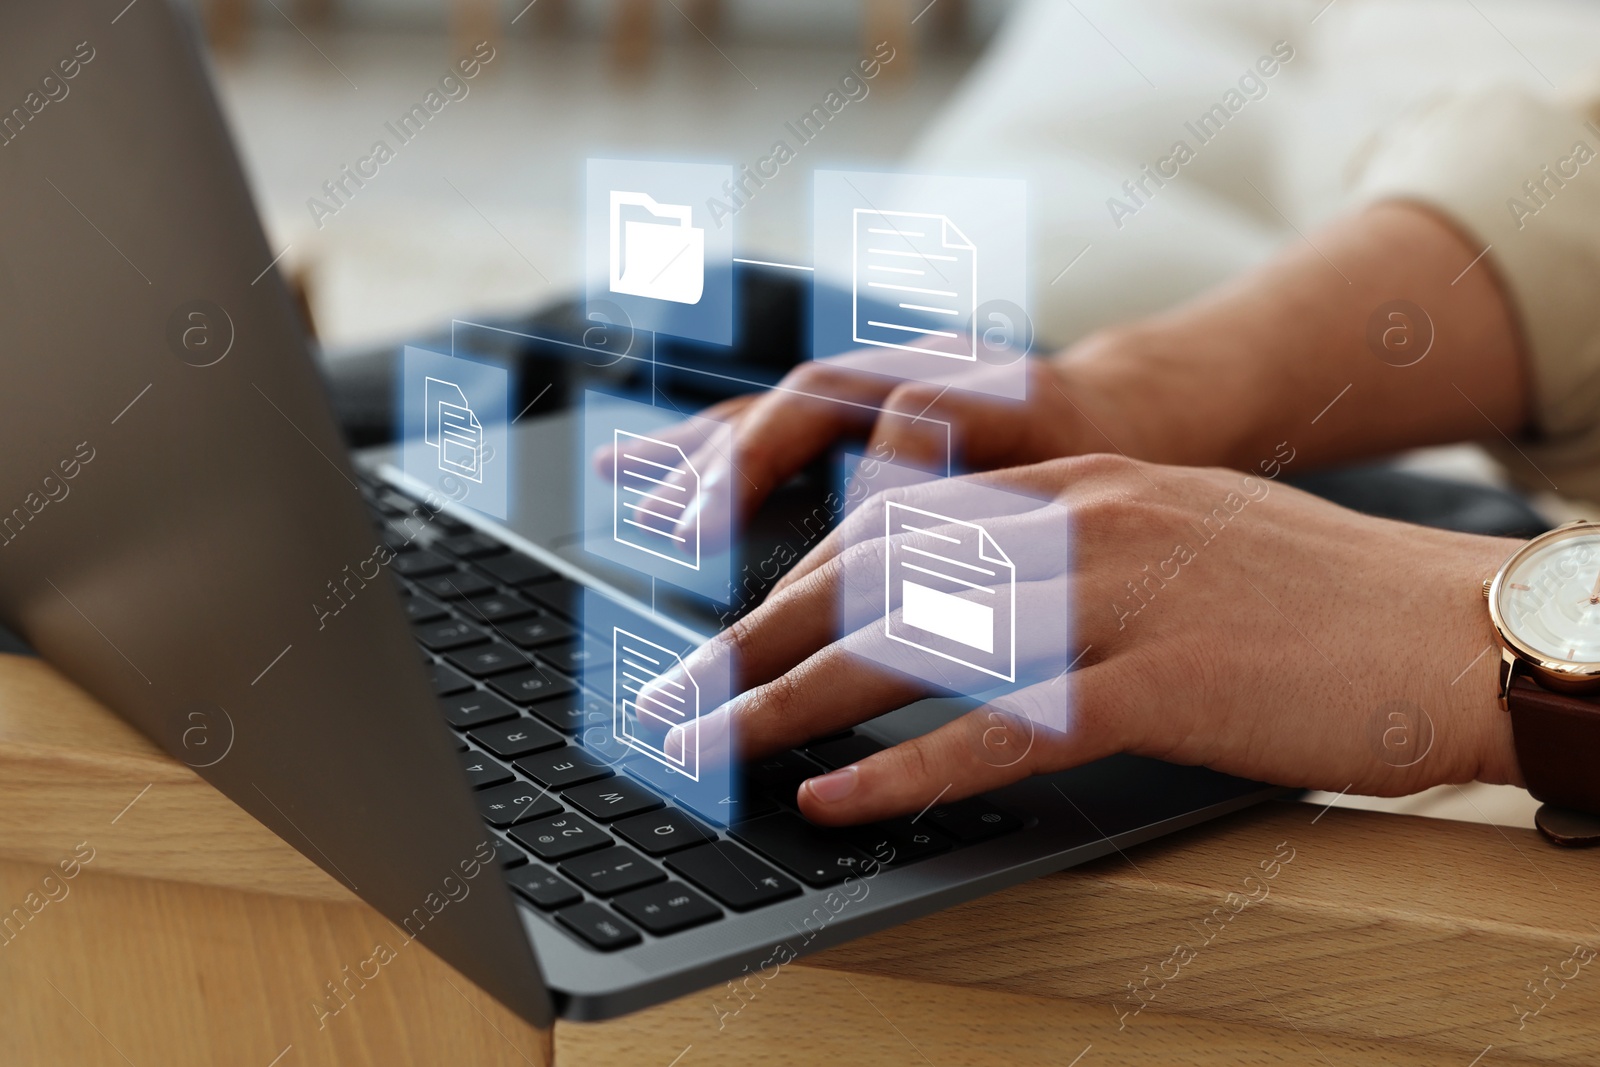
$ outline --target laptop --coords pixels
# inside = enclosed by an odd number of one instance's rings
[[[568,472],[582,467],[570,412],[518,422],[507,442],[521,472],[518,506],[504,522],[437,497],[402,474],[392,448],[348,454],[292,302],[271,266],[283,250],[267,245],[210,84],[196,30],[169,0],[10,5],[0,25],[0,332],[8,368],[0,475],[0,617],[36,650],[395,923],[534,1026],[623,1014],[1197,824],[1283,792],[1208,771],[1124,755],[868,827],[827,830],[804,822],[793,801],[801,780],[928,730],[966,709],[956,702],[926,702],[747,765],[728,812],[704,812],[584,739],[590,725],[612,723],[610,702],[586,684],[583,603],[595,600],[674,656],[720,624],[703,606],[652,598],[648,585],[584,551]]]

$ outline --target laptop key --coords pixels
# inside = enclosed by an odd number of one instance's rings
[[[583,893],[563,877],[538,864],[531,864],[508,875],[508,882],[518,894],[542,909],[549,910],[566,906],[583,900]]]
[[[547,566],[524,555],[512,554],[474,561],[476,568],[487,573],[504,584],[518,586],[543,582],[556,577],[556,572]]]
[[[474,687],[471,679],[444,664],[433,664],[431,668],[431,679],[436,695],[445,696],[465,691]]]
[[[855,763],[883,750],[885,746],[860,734],[824,741],[814,742],[806,746],[807,754],[828,768],[835,769]]]
[[[469,751],[460,755],[470,786],[474,789],[485,788],[514,780],[513,776],[507,768],[481,753]]]
[[[480,532],[470,532],[444,538],[438,543],[438,547],[449,553],[464,559],[475,559],[497,555],[508,551],[508,547],[499,541]]]
[[[606,779],[576,786],[565,791],[563,797],[567,802],[592,817],[602,821],[610,821],[650,811],[663,805],[660,799],[639,785],[624,777],[614,776]]]
[[[526,595],[558,614],[570,620],[576,620],[581,609],[582,597],[582,587],[569,579],[555,578],[524,589]]]
[[[502,626],[500,632],[509,640],[520,647],[534,649],[570,638],[576,634],[575,627],[550,615],[543,615],[537,618],[523,620]]]
[[[698,893],[681,882],[667,881],[618,896],[612,901],[613,907],[652,934],[662,936],[722,917],[722,911]]]
[[[398,555],[389,564],[390,569],[399,576],[416,579],[441,574],[455,569],[456,564],[446,557],[430,550],[423,549]]]
[[[507,645],[498,643],[454,651],[446,654],[445,659],[453,666],[476,678],[484,678],[522,668],[532,666],[525,654]]]
[[[413,634],[421,645],[435,652],[443,652],[480,643],[488,639],[488,632],[472,624],[450,619],[413,626]]]
[[[502,698],[491,693],[475,689],[470,691],[441,699],[440,707],[448,723],[459,729],[468,729],[520,715],[518,708]]]
[[[929,822],[937,829],[955,838],[962,844],[970,844],[996,837],[1021,828],[1022,821],[979,798],[973,797],[932,808],[921,817]]]
[[[909,816],[856,828],[849,833],[857,845],[872,857],[890,865],[900,865],[916,861],[947,851],[951,846],[949,839],[922,820],[914,822]]]
[[[795,815],[781,812],[735,826],[730,832],[740,841],[750,846],[811,886],[820,887],[835,884],[871,866],[868,857],[853,844],[844,833],[824,830]]]
[[[564,696],[575,691],[576,687],[572,681],[546,667],[534,666],[523,670],[493,678],[489,683],[492,688],[512,701],[524,704]]]
[[[578,734],[585,726],[585,717],[595,715],[610,716],[610,703],[585,690],[577,689],[571,694],[561,699],[538,701],[527,710],[564,734]]]
[[[557,732],[538,720],[525,716],[502,722],[472,730],[468,736],[475,742],[501,758],[514,759],[547,749],[564,745],[564,740]]]
[[[500,866],[505,869],[509,869],[521,866],[528,862],[526,855],[519,848],[496,836],[493,840],[493,847]]]
[[[689,880],[734,910],[745,911],[796,895],[801,891],[798,883],[731,842],[719,841],[670,855],[663,861],[669,869]]]
[[[761,792],[744,790],[737,797],[729,796],[717,806],[716,821],[725,820],[729,825],[768,815],[779,810],[776,804]]]
[[[666,808],[658,811],[623,819],[612,826],[612,830],[628,841],[651,855],[661,855],[712,840],[713,836],[688,816],[677,810]]]
[[[805,780],[825,773],[825,769],[793,750],[779,753],[746,766],[744,781],[747,791],[753,787],[766,792],[775,799],[788,804],[794,804],[799,784]]]
[[[567,860],[561,864],[560,871],[595,895],[609,896],[663,880],[665,874],[637,852],[625,846],[616,845]]]
[[[428,594],[444,600],[453,600],[477,596],[494,591],[495,585],[481,576],[466,570],[455,570],[450,572],[417,580],[418,587]]]
[[[553,861],[611,845],[614,840],[588,820],[574,814],[563,814],[519,825],[510,830],[510,835],[516,843],[530,850],[542,860]]]
[[[539,609],[524,599],[512,594],[499,594],[478,597],[468,600],[460,609],[471,618],[491,623],[497,623],[537,614]]]
[[[543,646],[538,649],[537,655],[540,660],[569,675],[576,676],[587,668],[600,668],[610,664],[609,650],[601,647],[594,641],[585,641],[579,638]]]
[[[409,620],[414,623],[428,622],[443,618],[448,615],[448,611],[443,605],[429,597],[419,594],[404,598],[403,604]]]
[[[561,806],[544,788],[520,782],[512,782],[486,789],[474,795],[480,811],[490,825],[503,829],[531,819],[549,816],[562,810]]]
[[[560,923],[594,947],[603,951],[612,951],[638,943],[641,939],[639,933],[613,913],[597,903],[585,902],[556,911],[555,916]]]
[[[514,766],[520,771],[541,784],[553,789],[562,789],[611,777],[614,773],[607,765],[570,744],[565,747],[518,759]]]

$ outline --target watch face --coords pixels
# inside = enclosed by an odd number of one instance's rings
[[[1538,538],[1513,557],[1497,584],[1495,609],[1506,634],[1544,658],[1579,664],[1600,664],[1600,531],[1593,527],[1579,527]]]

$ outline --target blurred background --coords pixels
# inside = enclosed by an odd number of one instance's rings
[[[788,167],[739,215],[740,255],[810,263],[810,167],[829,161],[869,166],[898,160],[959,83],[1012,4],[1003,0],[618,0],[196,0],[210,35],[221,89],[275,250],[289,246],[285,271],[303,283],[319,336],[330,352],[404,338],[456,315],[523,309],[569,292],[580,283],[581,183],[585,158],[609,153],[753,163],[796,120],[880,41],[890,41],[897,56],[870,85],[870,120],[854,102],[831,122],[802,165]],[[450,104],[335,216],[316,226],[306,203],[344,164],[353,164],[383,131],[447,73],[450,62],[486,40],[495,53],[464,99]]]

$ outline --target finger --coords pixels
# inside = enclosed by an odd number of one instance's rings
[[[739,417],[762,394],[752,393],[721,401],[679,422],[651,431],[650,436],[658,440],[681,448],[688,454],[701,447],[706,432],[702,426],[696,426],[694,419],[736,425]],[[609,481],[615,475],[616,447],[609,443],[596,449],[590,458],[598,474]]]
[[[746,517],[769,495],[841,436],[865,432],[892,383],[823,362],[813,362],[788,375],[776,389],[759,397],[741,415],[736,430],[733,455],[719,461],[736,469],[722,481],[730,486],[736,476],[742,496],[736,515]],[[729,508],[731,502],[724,498],[710,503]]]
[[[831,644],[821,630],[812,632],[809,641],[792,639],[784,627],[764,626],[758,633],[760,659],[751,667],[739,664],[741,694],[722,705],[707,733],[732,734],[744,755],[759,756],[822,736],[928,696],[992,691],[998,683],[995,675],[977,671],[957,657],[929,656],[924,648],[889,635],[906,633],[900,608],[883,617],[881,584],[866,592],[871,602],[858,621],[864,624]],[[1066,579],[1045,583],[1025,583],[1017,586],[1018,615],[1031,621],[1016,637],[1014,670],[1024,689],[992,700],[992,705],[1025,715],[1030,726],[1058,733],[1066,728],[1065,691],[1059,681],[1071,665],[1066,651],[1070,619],[1065,607]],[[1060,610],[1043,613],[1036,609],[1041,602],[1059,602]],[[693,661],[685,668],[695,677],[709,674]],[[1028,685],[1035,679],[1054,681],[1054,688]],[[1009,622],[1000,635],[1008,643],[1012,638]]]
[[[849,640],[825,646],[786,673],[735,698],[719,711],[744,758],[756,758],[841,730],[935,694],[934,687],[914,677],[895,672],[851,652]],[[840,699],[841,693],[849,693],[849,699]]]
[[[886,399],[869,443],[869,454],[884,457],[899,464],[948,474],[957,464],[987,465],[999,457],[1034,460],[1038,447],[1024,447],[1032,420],[1025,417],[1024,402],[996,397],[987,397],[953,389],[951,385],[917,382],[900,384]]]
[[[920,812],[937,800],[948,802],[996,789],[1035,774],[1080,765],[1124,749],[1120,732],[1091,715],[1065,716],[1065,705],[1074,691],[1081,697],[1099,687],[1083,683],[1094,671],[1079,671],[1057,686],[1047,682],[1015,695],[1012,706],[1034,702],[1033,716],[1059,716],[1067,723],[1061,731],[1039,728],[1024,714],[998,726],[995,715],[1011,715],[1003,702],[976,710],[933,731],[801,784],[796,799],[803,815],[821,825],[849,825]],[[997,755],[996,730],[1005,730],[1008,739],[1001,755]],[[1010,750],[1025,740],[1027,744],[1019,758]],[[1042,707],[1062,704],[1062,712],[1042,711]]]
[[[730,678],[733,690],[745,693],[745,700],[753,690],[793,670],[837,640],[842,631],[849,638],[858,627],[883,616],[882,586],[877,579],[846,583],[846,571],[840,568],[815,574],[812,580],[766,600],[760,607],[691,653],[681,669],[691,677]]]
[[[998,486],[1012,484],[1020,488],[1037,479],[1006,471],[955,478],[937,478],[872,494],[844,518],[814,549],[794,565],[773,587],[776,594],[855,546],[886,535],[887,506],[892,503],[928,511],[936,517],[929,520],[933,529],[948,537],[941,520],[981,524],[998,541],[1006,530],[1004,543],[1018,545],[1018,555],[1037,561],[1031,565],[1036,574],[1055,573],[1054,560],[1065,561],[1070,540],[1070,516],[1063,508],[1045,512],[1052,502],[1014,489],[997,490]],[[1026,521],[1037,521],[1042,527],[1048,517],[1053,528],[1034,534],[1026,532]],[[888,531],[890,537],[905,534],[906,530]],[[851,497],[853,487],[846,487],[846,498]]]

